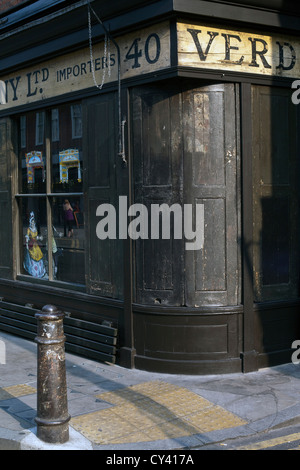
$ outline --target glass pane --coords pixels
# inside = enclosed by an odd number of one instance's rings
[[[66,193],[73,192],[73,193],[82,192],[82,172],[83,166],[82,157],[82,127],[81,104],[66,104],[53,109],[51,114],[52,140],[51,153],[52,151],[52,192]]]
[[[53,252],[54,269],[53,274],[55,279],[62,281],[74,283],[85,284],[85,255],[84,251],[85,247],[84,216],[83,196],[79,197],[72,197],[68,198],[58,197],[54,197],[52,202],[53,238],[52,248]]]
[[[44,112],[31,112],[20,117],[20,156],[21,174],[22,176],[19,189],[21,193],[44,193],[46,189],[46,167],[45,144],[45,116]]]
[[[20,203],[22,239],[21,252],[21,273],[29,275],[35,278],[48,279],[48,264],[47,241],[47,226],[46,203],[45,198],[37,197],[33,198],[27,197],[29,198],[22,198]]]

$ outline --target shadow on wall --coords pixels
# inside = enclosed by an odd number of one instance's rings
[[[296,133],[299,128],[299,108],[292,103],[292,87],[280,86],[280,82],[274,77],[272,87],[256,86],[252,88],[253,117],[252,121],[253,189],[253,234],[252,261],[249,260],[249,268],[253,274],[253,288],[256,349],[260,357],[258,367],[263,367],[291,361],[293,341],[300,338],[299,302],[300,284],[299,280],[300,240],[299,224],[300,220],[299,161],[300,151]],[[287,0],[258,2],[269,4],[285,13],[280,19],[281,27],[289,26],[293,13],[300,13],[300,4]]]

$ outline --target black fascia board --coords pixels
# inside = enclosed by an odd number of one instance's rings
[[[0,73],[11,71],[24,67],[28,64],[37,63],[45,58],[50,58],[62,53],[71,51],[88,44],[87,4],[83,2],[77,9],[70,9],[66,14],[54,16],[48,21],[35,22],[35,26],[18,31],[13,30],[1,36],[0,30]],[[102,19],[107,30],[114,35],[122,34],[138,27],[142,24],[146,24],[150,21],[156,21],[160,18],[168,18],[172,12],[173,0],[154,1],[152,2],[141,2],[141,7],[107,19],[101,15],[99,8],[95,8],[96,13]],[[104,34],[104,29],[93,16],[93,36],[94,40],[100,39]],[[91,6],[101,6],[101,2],[93,2]]]
[[[285,24],[287,31],[300,31],[300,17],[280,14],[263,9],[259,11],[254,7],[249,8],[244,5],[231,4],[227,2],[200,0],[176,0],[140,1],[134,0],[124,1],[121,7],[117,8],[116,3],[109,5],[105,4],[105,11],[102,17],[101,7],[105,3],[96,0],[90,2],[98,15],[102,18],[107,29],[115,36],[153,22],[175,17],[181,18],[186,17],[197,20],[240,25],[247,25],[265,30],[278,29],[284,30]],[[21,10],[31,10],[38,5],[41,22],[37,21],[32,26],[17,28],[13,28],[7,33],[3,34],[0,28],[0,73],[18,69],[29,64],[37,63],[45,58],[49,58],[78,48],[88,44],[87,13],[87,2],[66,0],[40,0]],[[95,39],[100,39],[104,32],[102,27],[93,19],[93,35]],[[51,19],[47,19],[50,6],[56,6],[57,14],[50,15]],[[74,8],[67,8],[67,13],[59,14],[62,9],[73,4]]]
[[[264,9],[272,11],[283,12],[289,14],[300,14],[300,3],[294,0],[210,0],[211,2],[223,4],[228,3],[236,5],[243,6],[250,8]]]
[[[156,0],[123,0],[122,2],[116,1],[107,2],[106,0],[102,0],[98,1],[94,0],[37,0],[27,4],[18,6],[0,14],[0,35],[9,30],[15,29],[21,26],[53,12],[61,10],[64,8],[81,3],[85,6],[90,2],[94,9],[95,8],[100,7],[102,17],[107,18],[119,15],[129,10],[138,9],[144,5],[155,3]],[[159,2],[164,4],[164,0]]]
[[[264,30],[276,30],[280,29],[282,31],[300,33],[300,8],[297,15],[293,9],[288,15],[286,10],[270,10],[271,1],[262,1],[258,9],[257,2],[251,1],[243,1],[232,3],[230,1],[204,0],[173,0],[173,11],[184,16],[200,15],[199,17],[208,19],[212,22],[216,22],[248,25],[253,28],[254,27]],[[275,6],[279,6],[278,0]]]
[[[93,7],[105,19],[110,16],[112,20],[119,17],[126,24],[126,16],[136,15],[134,11],[139,11],[153,9],[153,4],[155,4],[154,9],[158,15],[160,11],[172,11],[185,14],[194,14],[217,19],[230,20],[246,23],[268,25],[276,27],[286,27],[290,29],[300,29],[299,23],[300,19],[300,3],[297,8],[290,6],[290,14],[288,14],[288,8],[284,9],[279,7],[286,4],[286,0],[263,0],[258,2],[257,0],[240,1],[234,0],[230,1],[224,0],[169,0],[151,1],[123,0],[121,5],[117,2],[118,6],[112,1],[110,4],[105,2],[90,0]],[[39,0],[19,8],[11,13],[0,15],[0,37],[6,30],[11,30],[29,22],[44,16],[53,11],[58,10],[73,4],[76,4],[76,0]],[[112,29],[119,29],[117,23]],[[288,0],[290,5],[292,5],[291,0]],[[274,5],[274,10],[269,9]]]
[[[19,9],[12,9],[2,13],[0,16],[0,34],[3,34],[4,31],[10,30],[34,20],[58,8],[61,8],[75,2],[70,0],[39,0],[24,6],[20,5]]]

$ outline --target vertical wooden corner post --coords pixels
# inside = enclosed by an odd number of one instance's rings
[[[36,419],[37,427],[37,437],[45,442],[52,443],[66,443],[69,439],[69,424],[70,416],[68,410],[65,359],[65,338],[63,328],[63,323],[64,313],[57,310],[56,306],[46,305],[41,309],[43,310],[36,313],[37,323],[37,336],[35,339],[38,345],[37,362],[37,415]]]

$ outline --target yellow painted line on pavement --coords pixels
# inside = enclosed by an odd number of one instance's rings
[[[278,445],[295,441],[300,440],[300,433],[296,433],[288,435],[277,437],[279,438],[274,438],[246,446],[237,447],[236,450],[260,450],[277,446]]]

